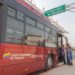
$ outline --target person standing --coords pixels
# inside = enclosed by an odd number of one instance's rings
[[[66,45],[67,55],[67,63],[68,65],[72,65],[72,50],[71,46],[67,43]]]
[[[61,48],[62,59],[64,63],[65,65],[66,63],[66,51],[64,45],[62,45]]]
[[[65,46],[64,48],[64,56],[65,64],[67,64],[67,52]]]

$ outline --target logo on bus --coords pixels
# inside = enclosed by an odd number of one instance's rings
[[[12,53],[4,53],[3,58],[10,58],[11,54]]]

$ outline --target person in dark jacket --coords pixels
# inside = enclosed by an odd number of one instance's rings
[[[61,47],[61,49],[62,59],[64,63],[65,64],[66,64],[65,57],[65,49],[63,44]]]
[[[59,61],[65,62],[63,63],[66,64],[65,57],[65,49],[63,44],[62,44],[59,51]]]

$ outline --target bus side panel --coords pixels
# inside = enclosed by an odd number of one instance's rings
[[[45,64],[44,59],[44,54],[43,47],[33,46],[23,46],[24,51],[23,49],[24,52],[22,52],[27,54],[27,53],[32,54],[31,58],[35,61],[32,62],[35,64],[31,65],[33,64],[29,65],[31,66],[31,69],[34,68],[33,72],[43,69],[45,65],[43,64]],[[34,65],[35,66],[33,66],[33,65]]]
[[[37,49],[36,50],[37,59],[36,60],[37,60],[37,62],[40,62],[40,63],[38,63],[39,64],[39,67],[40,69],[44,69],[45,66],[45,54],[44,54],[44,47],[38,47],[38,46],[36,47]],[[40,63],[42,63],[40,64]],[[41,64],[43,64],[41,65]]]
[[[45,59],[47,59],[47,57],[50,53],[51,55],[51,48],[45,47],[44,49]]]
[[[3,74],[1,75],[22,75],[29,74],[33,72],[38,71],[37,69],[36,71],[36,68],[35,63],[37,65],[39,64],[34,62],[32,63],[26,62],[28,63],[21,63],[14,65],[16,64],[7,65],[2,68],[3,70]],[[41,65],[43,64],[41,63],[40,63]],[[37,66],[37,68],[38,68],[38,67]]]
[[[3,53],[3,50],[1,42],[0,44],[0,61],[1,61]]]
[[[44,49],[45,59],[47,59],[47,57],[50,53],[52,55],[53,61],[53,66],[57,64],[58,60],[57,48],[51,48],[45,47]]]
[[[58,57],[57,48],[52,48],[52,53],[54,57],[53,61],[55,62],[53,62],[55,66],[58,62]]]
[[[28,74],[32,72],[34,72],[40,70],[44,68],[44,60],[43,55],[44,57],[43,52],[43,48],[34,46],[28,46],[22,45],[12,44],[8,44],[4,43],[6,44],[2,44],[2,48],[1,49],[3,50],[2,63],[1,62],[2,65],[3,75],[16,75],[17,74],[22,75],[26,73]]]
[[[24,62],[26,63],[22,62],[20,63],[16,63],[16,66],[15,64],[7,65],[3,67],[3,75],[24,75],[28,74],[32,72],[33,72],[37,71],[33,69],[35,68],[36,69],[34,65],[35,65],[35,62],[26,62],[28,63]],[[36,65],[38,65],[37,63]],[[40,64],[41,64],[41,63],[40,62]]]
[[[0,75],[1,75],[1,62],[0,64]]]

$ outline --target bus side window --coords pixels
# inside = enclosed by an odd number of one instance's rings
[[[3,6],[1,2],[0,5],[0,43],[1,41],[1,37],[2,27],[1,23],[2,25],[2,19],[3,15],[2,17],[3,13]]]
[[[2,10],[2,6],[3,6],[0,2],[0,22],[1,20]]]

